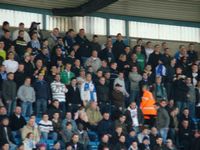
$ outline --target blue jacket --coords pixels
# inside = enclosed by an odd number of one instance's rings
[[[35,90],[36,98],[36,100],[40,99],[44,99],[49,100],[51,97],[50,93],[50,89],[49,85],[46,81],[42,80],[43,81],[37,80],[36,80],[33,86]]]

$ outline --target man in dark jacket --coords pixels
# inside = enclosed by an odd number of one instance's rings
[[[89,43],[91,51],[94,50],[98,51],[97,52],[101,51],[101,46],[98,42],[98,36],[97,35],[93,35],[93,39],[90,43],[90,45]]]
[[[107,134],[112,135],[113,131],[113,125],[114,125],[112,121],[110,119],[110,114],[108,112],[104,112],[103,114],[103,118],[98,124],[97,131],[98,129],[97,133],[98,131],[99,136],[101,136],[105,134]]]
[[[8,117],[4,117],[2,121],[1,120],[0,129],[0,147],[1,147],[6,143],[10,144],[9,145],[9,150],[15,150],[16,148],[16,147],[11,131],[10,127],[8,126],[9,124],[9,119]]]
[[[183,76],[185,75],[177,74],[175,80],[174,78],[173,87],[173,98],[176,103],[177,107],[178,107],[180,112],[182,112],[185,107],[187,107],[187,95],[189,91],[189,88],[184,81],[185,77]]]
[[[43,112],[41,113],[46,112],[47,108],[47,104],[49,100],[50,102],[50,89],[49,84],[44,80],[44,76],[41,72],[38,76],[38,78],[33,85],[34,89],[35,89],[36,97],[36,112],[38,116],[41,112]]]
[[[68,87],[68,92],[66,93],[67,101],[67,106],[68,110],[71,110],[73,112],[77,112],[78,108],[82,105],[82,102],[80,96],[80,92],[77,86],[77,80],[76,78],[72,78],[71,81],[70,85]]]
[[[148,62],[148,65],[149,63],[152,67],[152,71],[154,71],[156,66],[158,65],[158,63],[159,59],[163,56],[162,55],[160,52],[160,45],[156,44],[154,47],[154,52],[150,54]]]
[[[68,147],[69,145],[72,146],[72,149],[77,150],[84,150],[83,143],[82,145],[79,141],[79,135],[75,133],[72,135],[71,141],[66,144]]]
[[[63,113],[59,106],[60,105],[59,100],[55,99],[51,102],[51,103],[47,110],[47,114],[48,114],[50,119],[53,118],[54,113],[59,113],[59,114],[62,119],[63,116],[64,118]]]
[[[126,45],[124,44],[123,39],[121,33],[118,33],[116,37],[116,40],[113,45],[113,53],[117,61],[118,59],[121,53],[122,54],[124,51],[124,49]]]
[[[9,117],[10,121],[10,125],[9,125],[11,129],[13,136],[14,137],[18,136],[18,137],[22,138],[19,136],[21,135],[20,130],[21,129],[25,126],[23,125],[26,125],[26,121],[25,119],[21,114],[21,107],[19,106],[18,105],[15,109],[13,114]],[[17,143],[17,141],[14,142]]]
[[[10,31],[6,30],[5,32],[4,30],[4,35],[1,39],[1,41],[3,41],[5,45],[5,46],[4,48],[6,52],[8,52],[8,51],[13,44],[12,40],[10,38]]]
[[[24,70],[24,64],[19,64],[18,69],[15,73],[14,76],[14,80],[17,86],[17,90],[22,84],[23,86],[26,76],[27,76]]]
[[[91,52],[89,48],[89,41],[85,35],[85,31],[84,29],[80,29],[79,32],[76,37],[75,40],[80,46],[77,52],[78,57],[82,59],[82,63],[84,64],[88,57],[89,58],[91,54]]]
[[[13,42],[14,44],[16,53],[18,54],[21,59],[24,54],[25,53],[27,44],[25,40],[24,39],[24,31],[23,30],[19,30],[18,35],[19,35],[17,39]]]
[[[110,104],[109,95],[109,87],[110,86],[106,85],[106,81],[105,77],[101,77],[99,80],[99,81],[96,87],[97,93],[97,97],[99,104],[101,110],[104,111],[110,111],[105,109],[109,109],[108,106]]]
[[[11,115],[16,105],[16,93],[17,89],[16,84],[13,80],[14,80],[14,74],[12,73],[8,73],[7,78],[9,80],[4,80],[2,86],[2,93],[5,104],[8,111],[8,114]]]
[[[126,121],[128,125],[129,128],[135,128],[133,129],[137,132],[139,132],[139,127],[143,125],[144,121],[144,117],[142,112],[140,108],[137,107],[136,102],[131,102],[126,112],[125,112],[127,117]]]

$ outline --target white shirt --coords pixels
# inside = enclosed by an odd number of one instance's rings
[[[3,63],[4,67],[5,66],[7,74],[8,73],[10,72],[15,73],[17,71],[18,67],[18,62],[13,60],[7,60],[3,61]]]

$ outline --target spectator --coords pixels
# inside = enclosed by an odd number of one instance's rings
[[[125,45],[123,41],[123,37],[122,37],[121,33],[118,33],[116,36],[116,40],[113,45],[113,53],[115,58],[119,58],[120,54],[122,54],[125,47]]]
[[[8,52],[8,59],[3,62],[4,67],[5,66],[7,74],[8,73],[10,72],[15,73],[17,71],[18,67],[18,62],[14,60],[14,53],[12,52]]]
[[[83,105],[86,106],[90,103],[89,102],[95,101],[96,102],[97,100],[96,89],[93,83],[92,82],[92,75],[89,73],[87,73],[85,81],[81,86],[80,92],[82,101],[83,101]]]
[[[92,101],[91,103],[90,101],[90,106],[87,108],[86,113],[88,117],[88,121],[90,125],[90,129],[96,131],[98,126],[99,121],[102,119],[102,116],[100,112],[96,102]]]
[[[125,149],[126,150],[127,148],[125,143],[126,139],[126,136],[124,135],[120,135],[120,136],[117,143],[116,142],[115,148],[116,150],[120,150]]]
[[[23,141],[24,147],[25,150],[29,150],[36,149],[36,144],[34,140],[34,136],[32,132],[28,132],[30,133],[27,133],[25,140]]]
[[[153,149],[154,150],[167,150],[167,147],[164,145],[162,137],[160,137],[158,136],[156,140],[156,144]]]
[[[65,127],[68,122],[71,123],[72,127],[72,131],[75,132],[77,131],[77,126],[75,120],[73,120],[72,115],[72,114],[69,110],[67,113],[66,111],[66,116],[64,120],[62,122],[62,127],[65,128]]]
[[[168,113],[166,109],[165,110],[166,105],[166,101],[165,100],[161,100],[159,104],[157,103],[156,102],[156,106],[155,106],[157,110],[156,126],[159,131],[160,134],[164,143],[166,142],[168,131],[170,122],[170,118]]]
[[[146,64],[145,60],[145,56],[141,51],[141,46],[137,45],[135,48],[137,60],[137,62],[139,66],[140,71],[143,71],[144,70],[145,62]]]
[[[98,35],[93,35],[92,41],[90,42],[90,46],[91,50],[97,50],[95,51],[100,52],[101,50],[101,46],[98,41],[98,37],[99,39]]]
[[[5,143],[9,144],[9,150],[14,150],[16,149],[16,145],[14,144],[16,144],[12,135],[11,130],[9,126],[9,119],[8,117],[4,117],[1,121],[0,128],[0,147],[2,147]]]
[[[22,62],[24,65],[24,71],[28,77],[32,77],[33,73],[34,70],[33,65],[31,62],[31,57],[30,53],[26,52],[24,55],[24,60],[23,58]]]
[[[89,41],[86,36],[85,34],[85,30],[84,29],[80,29],[79,32],[75,38],[75,40],[80,46],[77,52],[78,58],[81,58],[83,64],[85,64],[86,60],[88,59],[91,54],[91,52],[89,48]]]
[[[24,31],[24,39],[26,42],[27,43],[31,40],[29,34],[26,32],[24,27],[25,27],[24,23],[22,22],[20,22],[19,25],[18,29],[14,31],[12,36],[12,40],[16,40],[18,36],[18,34],[20,30]]]
[[[73,149],[81,150],[85,150],[84,149],[83,145],[79,142],[79,135],[77,134],[73,134],[70,142],[69,142],[65,145],[71,145]]]
[[[76,78],[72,78],[71,81],[70,85],[68,87],[68,91],[66,95],[67,99],[68,97],[67,103],[67,107],[69,111],[70,109],[73,113],[77,112],[78,108],[82,106],[82,103],[80,95],[80,91],[77,86],[77,80]]]
[[[54,99],[49,106],[47,110],[48,116],[49,114],[50,119],[53,117],[54,113],[58,113],[60,117],[64,117],[61,115],[63,115],[62,111],[59,106],[60,106],[60,104],[58,100],[56,99]]]
[[[96,85],[97,93],[97,98],[101,109],[108,109],[107,106],[108,105],[110,104],[109,93],[110,95],[109,90],[110,92],[109,87],[110,86],[106,85],[106,81],[105,77],[101,77],[98,82],[97,87]]]
[[[42,113],[40,112],[44,113],[42,112],[46,112],[47,108],[47,104],[49,100],[50,102],[50,88],[48,84],[44,79],[44,75],[40,73],[37,80],[34,82],[33,86],[35,90],[36,98],[36,112],[38,116]]]
[[[153,87],[153,94],[157,102],[160,102],[162,100],[167,100],[167,96],[166,89],[163,83],[162,82],[162,77],[160,76],[156,76],[156,78],[155,85],[154,83],[152,89]]]
[[[132,66],[131,71],[129,74],[130,86],[130,100],[131,102],[134,101],[138,103],[139,103],[139,93],[140,95],[139,91],[140,89],[139,87],[139,83],[142,79],[142,76],[138,73],[138,69],[137,66]]]
[[[40,120],[38,124],[41,135],[42,141],[43,139],[45,143],[48,139],[50,136],[55,142],[57,139],[57,135],[56,131],[55,133],[53,129],[53,125],[52,121],[49,120],[49,118],[48,114],[44,113],[42,116],[42,120]]]
[[[6,52],[10,49],[13,44],[12,40],[10,38],[10,31],[6,30],[8,31],[5,31],[3,37],[2,35],[1,41],[3,41],[5,45],[4,49],[5,49]]]
[[[52,52],[53,47],[55,46],[57,42],[57,38],[59,35],[59,29],[58,28],[54,28],[50,35],[50,37],[48,39],[49,47]]]
[[[145,137],[144,137],[142,141],[142,142],[139,147],[140,147],[140,150],[151,150],[150,147],[150,143],[149,138]]]
[[[123,133],[126,134],[127,134],[127,132],[129,128],[128,129],[128,124],[126,122],[127,118],[125,114],[120,114],[117,120],[115,120],[115,124],[114,122],[115,128],[116,128],[120,126],[121,128],[122,126]]]
[[[160,52],[160,45],[156,44],[154,47],[154,52],[149,55],[148,65],[149,63],[152,67],[153,72],[154,71],[156,66],[158,65],[158,61],[161,57],[162,56]]]
[[[4,81],[3,80],[2,90],[2,94],[4,101],[6,107],[8,111],[8,114],[11,115],[13,111],[16,106],[16,94],[17,90],[16,83],[14,81],[14,74],[12,73],[8,73],[7,77],[8,79]]]
[[[83,143],[84,149],[87,149],[88,145],[90,140],[89,139],[88,133],[85,129],[84,131],[84,128],[82,124],[78,124],[78,132],[77,132],[79,136],[79,141],[82,145]]]
[[[131,102],[128,108],[127,109],[126,114],[127,118],[126,122],[127,120],[127,123],[129,126],[130,127],[136,131],[137,134],[140,131],[140,127],[143,125],[144,121],[143,114],[140,108],[137,107],[136,102]]]
[[[148,61],[149,57],[151,53],[153,53],[154,50],[153,49],[152,43],[153,42],[150,41],[146,42],[145,53],[146,55],[146,59],[148,63]]]
[[[60,82],[60,76],[58,73],[55,77],[55,80],[51,83],[51,87],[52,97],[53,99],[57,99],[59,101],[60,105],[60,108],[64,114],[66,110],[66,99],[65,95],[68,91],[68,90],[64,84]]]
[[[158,136],[159,138],[159,134],[158,131],[156,127],[152,127],[149,135],[150,141],[150,147],[152,150],[157,143],[156,140]]]
[[[37,32],[33,32],[31,35],[31,40],[27,45],[27,46],[32,48],[32,52],[37,55],[40,50],[41,50],[41,46],[38,36]]]
[[[108,112],[104,112],[103,114],[103,118],[102,119],[98,124],[97,131],[100,137],[103,135],[107,134],[107,135],[111,136],[113,132],[113,125],[114,125],[110,118],[110,114]]]
[[[130,146],[128,150],[139,150],[138,145],[139,144],[135,141],[133,141]]]
[[[26,125],[26,121],[25,119],[21,114],[21,107],[19,106],[17,106],[14,111],[14,112],[9,118],[10,122],[9,120],[10,124],[9,125],[11,129],[13,137],[15,138],[16,137],[20,137],[19,139],[21,139],[21,137],[20,134],[21,136],[20,130]],[[15,143],[17,143],[16,141],[15,139]]]
[[[38,143],[40,140],[40,134],[39,129],[36,123],[35,124],[35,119],[34,118],[30,118],[27,124],[25,124],[27,125],[23,127],[21,131],[22,139],[25,140],[27,134],[31,132],[32,132],[34,139],[33,139],[35,143]]]
[[[167,149],[168,147],[168,150],[177,150],[171,139],[167,139],[166,144]]]
[[[195,45],[192,43],[191,42],[188,46],[188,48],[187,53],[189,58],[189,62],[193,63],[194,62],[198,59],[197,52],[196,50],[195,52]]]
[[[75,36],[75,31],[73,29],[69,29],[66,33],[65,37],[64,38],[64,43],[68,50],[72,48],[73,44],[75,44],[75,38],[74,40]]]
[[[135,54],[137,45],[139,45],[141,47],[141,51],[142,53],[145,57],[146,58],[145,46],[144,48],[143,43],[143,39],[139,38],[138,40],[137,38],[136,44],[133,48],[133,51]]]
[[[24,117],[30,117],[31,113],[32,114],[33,109],[32,106],[34,101],[35,103],[35,92],[33,88],[32,86],[31,88],[31,78],[27,77],[24,82],[24,85],[21,85],[18,90],[17,95],[17,97],[21,100],[22,104],[21,103],[22,109],[22,113]]]
[[[192,83],[191,78],[187,77],[186,80],[186,84],[189,88],[189,90],[187,96],[188,102],[188,106],[190,114],[191,119],[192,118],[195,118],[195,111],[196,113],[195,109],[196,99],[196,94],[195,87]]]
[[[164,60],[160,59],[158,60],[158,64],[155,69],[155,74],[156,76],[160,76],[164,78],[166,75],[166,67],[164,66],[163,61]]]
[[[15,77],[14,80],[17,86],[17,90],[22,84],[23,86],[25,79],[27,76],[25,72],[24,71],[24,64],[20,64],[18,66],[18,70],[15,72],[14,77]]]
[[[171,59],[173,59],[170,54],[171,49],[167,48],[164,49],[164,53],[161,58],[161,59],[164,65],[165,66],[169,66],[170,64]]]
[[[85,63],[85,67],[87,67],[91,66],[92,67],[92,71],[95,72],[101,67],[101,61],[98,57],[98,53],[95,49],[94,51],[93,49],[91,57],[88,58]]]
[[[73,72],[71,70],[71,64],[67,63],[65,66],[65,70],[64,70],[60,73],[61,81],[63,84],[68,85],[70,84],[70,80],[75,76]]]
[[[1,65],[2,63],[6,58],[6,51],[4,49],[5,45],[3,41],[1,39],[0,41],[0,61]]]
[[[179,143],[183,150],[187,150],[191,148],[192,145],[191,144],[192,135],[191,130],[189,126],[189,122],[188,120],[184,120],[181,122],[181,126],[178,133],[179,139]]]
[[[106,48],[105,48],[99,52],[99,56],[101,60],[105,60],[109,63],[113,62],[117,59],[116,58],[113,53],[113,48],[112,41],[110,41],[106,43]]]
[[[100,144],[98,146],[98,150],[103,150],[104,146],[105,147],[111,148],[111,145],[109,140],[110,140],[109,136],[107,134],[103,134],[101,137]]]
[[[4,21],[2,25],[2,27],[0,31],[0,39],[2,37],[5,31],[9,31],[10,25],[8,21]]]
[[[20,58],[22,58],[26,51],[27,41],[25,41],[24,37],[25,39],[25,33],[27,33],[23,30],[19,30],[18,32],[18,36],[17,37],[14,41],[13,43],[14,43],[16,53],[18,54]],[[29,38],[30,40],[30,37]]]

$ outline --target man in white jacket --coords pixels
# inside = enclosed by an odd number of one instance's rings
[[[55,80],[51,83],[51,87],[52,95],[53,99],[57,99],[60,103],[61,110],[64,112],[66,111],[66,98],[65,93],[69,92],[68,91],[68,90],[64,84],[60,82],[60,76],[58,73],[55,77]]]

